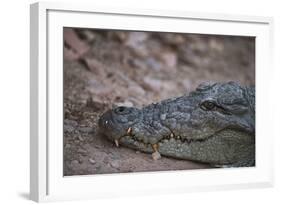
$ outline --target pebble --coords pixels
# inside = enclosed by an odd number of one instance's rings
[[[134,153],[139,154],[140,154],[140,151],[137,151]]]
[[[145,95],[146,92],[145,91],[142,87],[137,84],[132,84],[134,85],[130,85],[128,89],[128,93],[130,93],[132,95],[138,95],[142,96]],[[131,103],[133,104],[132,101]]]
[[[77,160],[72,160],[71,163],[73,165],[78,165],[79,163],[79,161]]]
[[[144,79],[143,80],[145,85],[148,89],[160,92],[162,87],[162,82],[161,80],[149,77],[144,77]]]
[[[66,144],[65,147],[65,149],[67,149],[71,147],[71,145],[70,144]]]
[[[164,89],[167,92],[174,92],[176,90],[176,86],[175,82],[166,80],[159,79],[146,76],[143,80],[144,86],[145,89],[150,90],[156,92],[162,92]]]
[[[96,164],[96,161],[94,159],[90,158],[89,157],[89,162],[92,164]]]
[[[88,42],[92,42],[97,38],[96,34],[92,32],[89,30],[84,30],[81,32],[83,36]]]
[[[76,121],[68,119],[65,119],[64,122],[66,125],[70,125],[74,127],[76,127],[78,124]]]
[[[157,160],[161,158],[161,156],[159,152],[156,152],[152,153],[152,156],[153,160]]]
[[[119,162],[117,161],[114,161],[110,162],[110,165],[115,168],[119,168],[120,166]]]
[[[165,52],[163,53],[162,53],[161,57],[164,62],[164,64],[169,66],[170,67],[176,67],[177,65],[177,55],[173,52]],[[169,70],[171,70],[170,68]],[[174,68],[173,70],[175,70]]]
[[[148,34],[143,32],[130,32],[127,39],[126,40],[125,45],[133,49],[137,56],[139,57],[143,57],[147,55],[147,48],[143,42],[145,42],[147,40],[148,36]]]
[[[90,133],[93,132],[93,128],[89,127],[81,127],[80,126],[79,131],[86,133]]]
[[[84,138],[80,135],[78,135],[78,139],[81,141],[84,141]]]
[[[160,71],[163,66],[161,62],[158,60],[152,57],[148,57],[146,61],[147,66],[150,68],[154,69],[156,71]]]
[[[87,151],[83,149],[80,148],[76,151],[79,153],[83,155],[83,154],[87,154]]]
[[[64,125],[64,131],[70,133],[74,131],[75,129],[73,126],[69,125]]]

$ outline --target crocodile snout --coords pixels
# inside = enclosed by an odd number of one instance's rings
[[[131,126],[137,122],[138,120],[139,122],[140,116],[139,118],[140,113],[139,109],[131,107],[127,107],[121,106],[108,111],[101,115],[98,122],[100,133],[104,134],[107,138],[115,142],[125,135],[127,135],[130,130],[131,132]]]

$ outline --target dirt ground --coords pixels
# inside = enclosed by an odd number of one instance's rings
[[[255,39],[251,37],[205,35],[141,32],[109,31],[85,29],[78,29],[64,28],[64,176],[115,173],[169,170],[178,170],[211,168],[209,165],[189,161],[163,157],[155,162],[149,154],[139,152],[122,146],[118,148],[98,133],[97,121],[102,113],[115,106],[121,105],[141,107],[157,101],[185,94],[193,90],[201,83],[207,81],[223,82],[230,81],[236,81],[244,85],[255,85]]]

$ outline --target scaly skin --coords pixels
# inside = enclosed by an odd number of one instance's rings
[[[153,154],[154,159],[160,158],[160,154],[171,157],[208,163],[215,166],[230,166],[234,167],[249,166],[255,166],[255,89],[252,87],[243,87],[234,82],[225,83],[201,84],[196,90],[188,95],[166,100],[146,106],[142,109],[131,107],[118,107],[112,110],[106,112],[99,118],[99,130],[110,140],[115,141],[117,145],[121,144],[128,147]]]

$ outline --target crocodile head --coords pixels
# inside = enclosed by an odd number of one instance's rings
[[[99,126],[103,133],[110,139],[115,141],[117,145],[119,141],[126,146],[141,150],[147,152],[159,151],[161,154],[178,158],[195,160],[215,164],[233,164],[237,163],[250,165],[254,163],[255,114],[255,93],[254,88],[247,87],[243,87],[234,82],[227,83],[204,83],[199,85],[197,89],[188,95],[152,104],[142,109],[123,107],[119,107],[108,111],[99,118]]]

